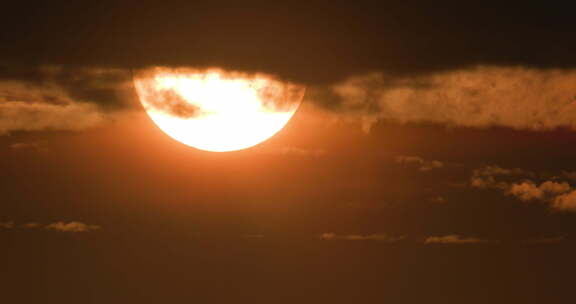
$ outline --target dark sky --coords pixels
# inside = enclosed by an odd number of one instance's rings
[[[9,303],[337,303],[571,303],[576,231],[576,49],[574,12],[565,3],[432,1],[385,1],[368,4],[351,1],[286,3],[246,1],[197,3],[190,1],[19,1],[2,5],[0,21],[0,277],[0,295]],[[288,125],[271,139],[251,149],[225,153],[201,152],[173,140],[157,128],[144,113],[132,85],[132,71],[152,66],[205,68],[210,67],[269,74],[308,86],[303,104]]]
[[[5,64],[48,64],[105,65],[132,67],[147,65],[212,65],[251,70],[262,70],[309,82],[324,82],[367,71],[382,70],[393,72],[422,72],[480,64],[516,64],[543,67],[567,67],[576,65],[573,14],[567,2],[539,2],[509,3],[505,1],[484,1],[477,3],[458,1],[385,1],[368,3],[344,1],[316,1],[279,3],[271,1],[206,2],[174,1],[94,1],[87,2],[67,1],[18,1],[5,5],[2,25],[0,57]]]

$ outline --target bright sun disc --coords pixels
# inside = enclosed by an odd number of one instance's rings
[[[156,67],[136,73],[134,83],[141,102],[148,115],[162,131],[178,141],[201,150],[220,152],[239,150],[254,146],[270,138],[284,127],[294,114],[300,104],[305,91],[305,87],[279,81],[270,76],[261,74],[248,74],[236,72],[226,72],[220,69],[198,70],[183,68],[176,69]]]

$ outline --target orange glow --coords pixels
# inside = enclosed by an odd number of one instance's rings
[[[248,148],[267,140],[283,128],[295,113],[303,97],[305,90],[303,86],[281,82],[268,75],[227,72],[219,69],[199,70],[184,68],[174,69],[158,67],[136,73],[134,83],[142,104],[148,115],[162,131],[178,141],[201,150],[217,152],[233,151]]]

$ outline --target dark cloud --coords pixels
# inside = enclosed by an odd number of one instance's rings
[[[67,103],[71,101],[95,103],[104,109],[118,109],[133,106],[134,98],[130,70],[123,68],[114,68],[90,66],[41,65],[31,66],[13,65],[15,64],[4,65],[0,64],[0,100],[11,101],[17,100],[41,102],[59,104]]]
[[[231,1],[199,4],[186,1],[171,1],[169,5],[160,1],[106,1],[78,4],[62,1],[37,1],[32,4],[11,1],[5,9],[11,13],[1,19],[0,57],[8,62],[69,64],[131,67],[154,65],[193,66],[220,66],[233,69],[257,70],[278,74],[308,83],[332,82],[349,76],[377,70],[403,74],[444,70],[479,64],[527,65],[541,67],[575,66],[576,43],[572,37],[574,27],[572,11],[567,4],[529,3],[516,4],[491,1],[473,4],[456,1],[431,2],[427,1],[345,2],[309,2],[303,7],[298,2],[277,4],[269,1]]]
[[[96,126],[110,118],[112,113],[127,110],[136,106],[136,102],[129,71],[109,68],[85,67],[44,66],[31,67],[10,66],[0,70],[0,135],[16,131],[78,131]]]

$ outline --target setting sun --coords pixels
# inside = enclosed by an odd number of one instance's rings
[[[148,115],[162,131],[178,141],[201,150],[220,152],[239,150],[251,147],[267,140],[283,128],[295,113],[303,97],[305,90],[303,86],[282,82],[268,75],[227,72],[219,69],[199,70],[184,68],[174,69],[157,67],[136,73],[134,83],[141,102]]]

